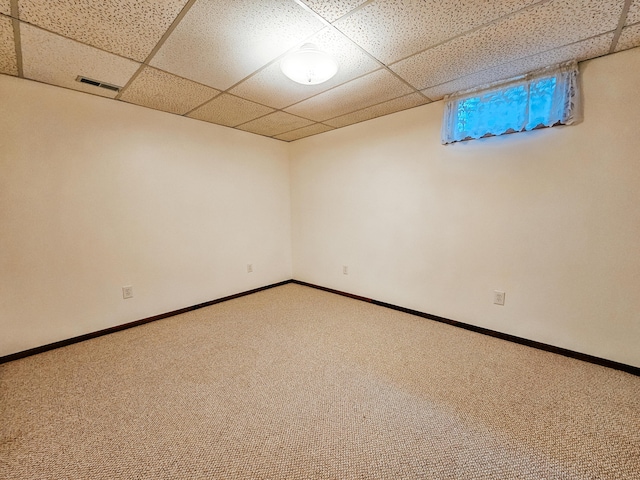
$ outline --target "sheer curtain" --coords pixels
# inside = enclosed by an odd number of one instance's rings
[[[509,81],[459,93],[445,97],[445,109],[442,130],[442,143],[446,144],[464,140],[480,138],[486,136],[529,130],[561,124],[570,125],[576,121],[579,100],[577,63],[575,61],[536,71]]]

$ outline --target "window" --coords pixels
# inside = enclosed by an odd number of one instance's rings
[[[561,124],[573,124],[576,118],[578,96],[577,83],[577,64],[573,62],[559,66],[547,68],[496,86],[464,92],[447,97],[442,132],[442,143],[446,144],[464,140],[529,130]]]

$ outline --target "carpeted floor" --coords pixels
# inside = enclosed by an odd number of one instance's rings
[[[210,307],[16,361],[0,365],[0,479],[611,479],[640,479],[640,377],[534,349],[295,284],[289,284]]]

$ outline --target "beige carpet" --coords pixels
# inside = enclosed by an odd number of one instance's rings
[[[631,375],[489,337],[299,285],[291,284],[0,366],[0,479],[576,479],[640,479],[640,378]]]

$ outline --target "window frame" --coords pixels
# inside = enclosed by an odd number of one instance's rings
[[[443,145],[487,137],[532,130],[560,125],[572,125],[579,119],[579,101],[578,68],[576,60],[558,65],[543,68],[527,74],[512,78],[506,81],[497,82],[478,88],[470,89],[444,97],[445,105],[441,139]],[[525,88],[527,98],[516,106],[523,109],[523,119],[519,122],[515,122],[515,128],[511,127],[502,129],[491,125],[488,119],[484,124],[476,122],[473,126],[467,129],[460,129],[459,117],[461,110],[460,106],[471,99],[478,99],[478,105],[489,105],[492,98],[499,98],[501,93],[521,86]],[[547,101],[550,102],[549,110],[545,116],[546,120],[532,125],[529,118],[531,110],[531,86],[541,81],[550,78],[555,78],[554,88]]]

